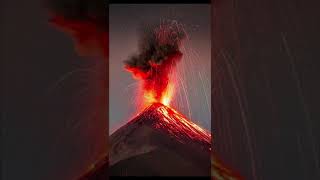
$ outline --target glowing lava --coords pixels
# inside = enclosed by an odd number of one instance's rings
[[[152,127],[173,137],[180,142],[186,144],[191,142],[195,143],[196,141],[198,145],[209,152],[211,149],[211,134],[194,123],[178,112],[172,108],[160,103],[154,103],[149,106],[132,120],[132,121],[128,123],[137,123],[137,121],[141,121],[141,123],[147,124]]]

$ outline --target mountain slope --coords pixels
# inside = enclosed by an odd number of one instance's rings
[[[173,109],[159,103],[155,103],[149,107],[124,126],[111,135],[110,140],[110,175],[135,175],[142,176],[146,175],[161,176],[210,176],[210,167],[211,135],[184,117]]]

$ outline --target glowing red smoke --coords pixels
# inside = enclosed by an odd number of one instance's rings
[[[174,71],[176,64],[182,59],[182,54],[180,50],[179,50],[181,43],[185,36],[185,33],[182,27],[174,21],[169,23],[159,25],[153,28],[148,28],[144,29],[140,42],[140,47],[139,54],[131,57],[125,62],[125,69],[133,74],[133,77],[143,81],[143,94],[144,98],[143,100],[145,107],[153,103],[159,102],[168,106],[172,98],[174,88],[174,81],[170,77],[171,72]]]
[[[146,72],[142,71],[140,68],[127,66],[124,68],[130,72],[132,72],[134,77],[138,79],[142,79],[143,81],[144,100],[144,104],[147,105],[157,102],[161,102],[162,104],[169,105],[171,99],[173,94],[174,86],[173,81],[170,81],[169,74],[170,76],[170,72],[174,67],[175,63],[179,61],[181,58],[182,54],[180,53],[175,53],[177,54],[170,55],[162,64],[158,64],[151,62],[150,61],[150,66],[151,66],[150,70]]]
[[[88,20],[70,19],[65,17],[58,14],[50,13],[51,16],[49,20],[49,23],[61,31],[69,35],[69,37],[73,39],[75,50],[79,56],[84,56],[97,57],[101,57],[104,59],[108,59],[108,33],[103,25],[101,26],[93,21]]]

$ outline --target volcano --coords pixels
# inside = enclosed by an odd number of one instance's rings
[[[202,129],[198,126],[190,121],[173,109],[160,103],[154,103],[148,107],[129,122],[111,135],[110,139],[109,164],[110,162],[109,170],[110,176],[206,176],[210,177],[210,172],[211,166],[210,162],[211,142],[211,134]]]

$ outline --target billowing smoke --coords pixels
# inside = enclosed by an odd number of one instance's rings
[[[163,22],[156,26],[144,26],[141,30],[139,45],[139,52],[131,57],[125,61],[125,68],[130,72],[132,72],[135,78],[142,79],[145,92],[152,94],[153,101],[160,102],[164,94],[168,87],[169,81],[169,77],[170,73],[174,68],[177,62],[181,59],[182,55],[180,48],[182,40],[187,36],[182,26],[175,21],[166,21],[168,22]]]

